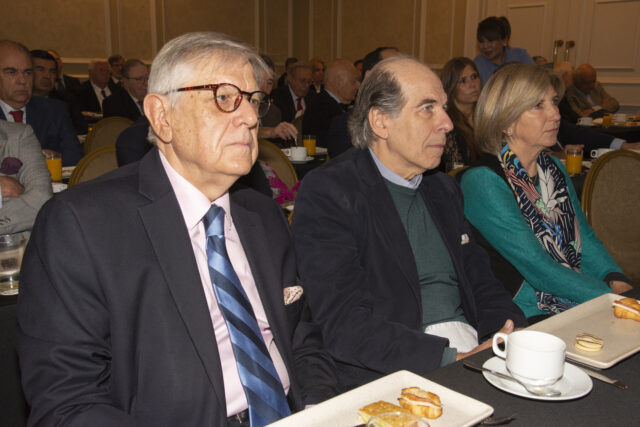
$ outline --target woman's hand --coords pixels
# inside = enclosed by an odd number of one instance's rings
[[[609,285],[613,293],[617,294],[621,294],[634,288],[626,282],[618,281],[610,281]]]
[[[478,346],[466,353],[457,353],[456,361],[460,360],[479,352],[492,347],[493,338],[487,340]],[[508,319],[503,326],[498,332],[509,334],[514,331],[514,324],[512,320]]]

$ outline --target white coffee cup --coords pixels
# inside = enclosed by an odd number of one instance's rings
[[[608,152],[613,151],[612,149],[606,148],[601,148],[592,150],[590,154],[592,159],[595,159],[599,157]]]
[[[514,332],[510,334],[496,333],[493,339],[493,350],[496,355],[506,360],[506,367],[510,374],[522,382],[532,385],[543,386],[555,383],[563,376],[566,344],[562,340],[550,334],[536,331],[523,331]],[[505,350],[501,350],[498,346],[499,337],[505,342]]]
[[[306,159],[307,155],[307,151],[306,147],[291,147],[290,150],[291,154],[290,155],[291,160],[296,161],[302,161]]]
[[[620,123],[625,122],[626,122],[627,116],[626,114],[622,113],[615,113],[617,114],[613,114],[612,118],[614,122]]]
[[[580,117],[578,120],[578,125],[584,126],[588,126],[592,125],[593,119],[590,117]]]
[[[289,148],[284,148],[280,150],[286,155],[284,156],[290,157],[291,155],[291,149]]]

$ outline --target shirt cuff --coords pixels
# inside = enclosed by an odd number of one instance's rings
[[[614,150],[617,150],[621,148],[623,143],[627,141],[624,140],[619,138],[614,138],[610,144],[610,148]]]
[[[457,350],[456,348],[446,347],[443,352],[442,358],[440,363],[440,367],[442,367],[452,363],[456,361],[457,355]]]

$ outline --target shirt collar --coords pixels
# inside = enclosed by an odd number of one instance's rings
[[[226,218],[225,223],[225,235],[231,225],[230,206],[229,194],[226,192],[212,203],[204,194],[189,182],[174,169],[160,150],[159,153],[161,161],[177,199],[187,227],[190,233],[199,225],[202,219],[213,203],[224,209]]]
[[[0,109],[1,107],[6,119],[9,120],[9,117],[11,117],[9,113],[11,111],[16,111],[18,110],[23,111],[23,123],[26,123],[26,105],[21,108],[17,109],[14,108],[0,99]]]
[[[381,174],[383,178],[393,183],[400,186],[412,189],[417,189],[421,183],[422,179],[422,174],[418,174],[410,180],[406,180],[389,169],[379,160],[371,148],[368,148],[369,151],[372,157],[377,168]]]
[[[335,95],[331,92],[325,88],[325,90],[337,103],[341,105],[343,104],[341,100]]]

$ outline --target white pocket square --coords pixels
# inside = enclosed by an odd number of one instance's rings
[[[468,244],[470,240],[468,235],[466,233],[461,235],[461,245],[463,245]]]
[[[284,288],[284,305],[288,305],[298,300],[302,295],[304,291],[303,290],[302,286],[290,286],[292,287],[288,287]]]

